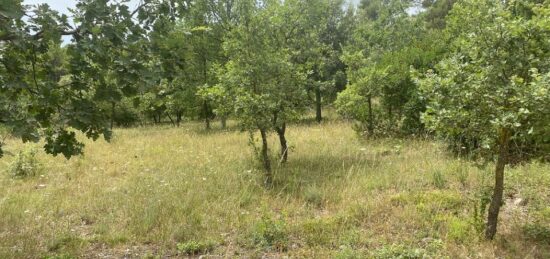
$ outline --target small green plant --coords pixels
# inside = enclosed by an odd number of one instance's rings
[[[9,172],[12,177],[17,178],[24,178],[34,176],[38,174],[41,170],[41,166],[36,156],[36,150],[33,148],[26,148],[19,152],[15,157],[14,161],[10,163],[9,168]]]
[[[534,240],[544,242],[550,244],[550,227],[544,225],[539,223],[531,223],[523,226],[523,230],[526,236],[531,239]]]
[[[178,243],[177,246],[178,251],[183,254],[189,255],[193,255],[204,254],[209,252],[213,250],[215,246],[215,242],[208,240],[210,241],[191,241],[183,243]]]
[[[432,173],[432,183],[435,187],[439,189],[443,189],[446,188],[447,181],[445,178],[445,177],[441,171],[437,170]]]
[[[470,236],[470,233],[471,225],[469,222],[462,219],[455,217],[453,217],[448,220],[448,232],[447,234],[449,238],[457,242],[462,243],[467,241]]]
[[[286,224],[284,220],[274,220],[267,216],[264,216],[260,222],[255,225],[252,235],[252,240],[254,245],[260,247],[269,248],[273,248],[278,251],[285,251],[288,246],[288,237],[287,228]]]
[[[489,204],[491,200],[491,188],[487,186],[482,186],[475,195],[473,207],[473,223],[474,227],[478,233],[482,233],[485,229],[485,222],[484,218]]]

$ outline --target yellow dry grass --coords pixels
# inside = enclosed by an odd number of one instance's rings
[[[441,144],[430,140],[405,140],[393,139],[359,140],[348,123],[334,121],[316,125],[294,125],[288,128],[288,139],[292,147],[288,164],[275,166],[275,185],[268,189],[263,186],[262,172],[254,161],[247,134],[234,130],[204,132],[200,124],[190,123],[179,128],[165,127],[116,129],[112,143],[86,141],[85,155],[68,160],[39,153],[38,157],[42,168],[40,175],[23,179],[13,179],[7,172],[13,156],[8,155],[0,161],[4,169],[0,173],[0,258],[85,257],[111,257],[186,256],[177,244],[208,242],[214,245],[207,253],[227,257],[290,256],[300,258],[352,258],[409,256],[485,258],[510,257],[544,258],[550,256],[550,242],[532,238],[524,232],[524,225],[535,222],[543,230],[549,223],[550,165],[533,163],[506,170],[506,189],[509,202],[503,209],[498,236],[494,242],[483,241],[476,227],[475,208],[479,206],[484,188],[492,184],[492,165],[480,166],[449,156]],[[24,146],[12,140],[8,142],[7,150],[14,154]],[[277,139],[272,135],[270,141],[273,160],[277,160]],[[519,198],[529,201],[526,205],[514,205],[513,200]]]

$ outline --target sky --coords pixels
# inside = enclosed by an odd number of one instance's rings
[[[67,8],[71,8],[74,7],[77,1],[75,0],[23,0],[24,4],[34,4],[47,3],[52,9],[68,14],[68,12]],[[139,1],[140,0],[130,0],[130,6],[136,6]],[[361,0],[347,0],[357,5],[360,1]]]
[[[58,11],[61,13],[67,14],[69,17],[69,21],[71,21],[70,16],[71,15],[68,9],[69,8],[74,8],[77,2],[77,0],[24,0],[22,4],[29,5],[41,4],[45,3],[49,5],[51,9]],[[137,6],[140,0],[130,0],[129,2],[130,10],[134,10],[133,9],[132,7]],[[70,42],[71,36],[63,36],[63,41],[66,45]]]
[[[24,0],[23,3],[26,4],[39,4],[46,3],[53,9],[58,11],[62,13],[69,14],[68,9],[69,8],[74,8],[75,4],[76,4],[77,0]],[[139,2],[139,0],[130,0],[129,2],[129,6],[136,6]]]

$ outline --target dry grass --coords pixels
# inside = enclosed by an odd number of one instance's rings
[[[329,122],[321,125],[296,125],[289,128],[288,138],[292,147],[288,164],[275,167],[275,185],[268,190],[262,186],[262,175],[254,161],[247,134],[236,131],[213,130],[210,134],[200,130],[201,125],[190,123],[180,128],[156,127],[116,130],[113,142],[86,142],[85,156],[71,159],[53,158],[39,152],[38,157],[42,164],[40,175],[23,179],[13,179],[6,171],[14,156],[7,156],[0,161],[4,166],[0,176],[0,258],[85,257],[115,257],[182,256],[186,253],[205,253],[230,257],[284,256],[314,258],[392,258],[400,255],[409,257],[532,258],[550,258],[550,241],[544,239],[544,231],[550,229],[550,165],[534,163],[507,170],[507,195],[509,202],[504,206],[497,240],[490,242],[483,241],[478,230],[479,222],[474,215],[486,187],[491,185],[491,165],[479,167],[447,155],[441,145],[434,141],[388,139],[359,141],[347,123]],[[14,154],[24,146],[11,140],[6,147]],[[277,139],[273,135],[270,144],[275,161]],[[529,202],[516,205],[513,201],[519,197]],[[534,225],[535,231],[525,231],[525,225]]]

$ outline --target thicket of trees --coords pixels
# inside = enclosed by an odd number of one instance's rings
[[[8,0],[0,2],[0,125],[10,135],[29,142],[44,139],[46,152],[70,157],[82,153],[83,146],[74,133],[81,130],[88,138],[110,137],[112,127],[168,122],[176,126],[186,120],[201,119],[208,130],[213,119],[218,119],[225,128],[227,118],[235,119],[243,130],[249,131],[252,141],[259,132],[261,146],[257,152],[266,174],[266,182],[271,182],[271,164],[267,136],[271,133],[278,135],[280,146],[279,161],[286,162],[289,155],[286,126],[312,109],[318,122],[323,120],[323,107],[333,104],[341,115],[355,121],[355,129],[363,136],[441,136],[456,153],[496,160],[494,195],[490,206],[486,236],[493,239],[502,198],[505,165],[535,158],[550,159],[550,2],[546,0],[493,1],[489,0],[363,0],[356,8],[342,0],[202,0],[142,0],[134,10],[123,3],[105,0],[79,0],[70,17],[50,9],[47,5],[23,6],[21,0]]]

